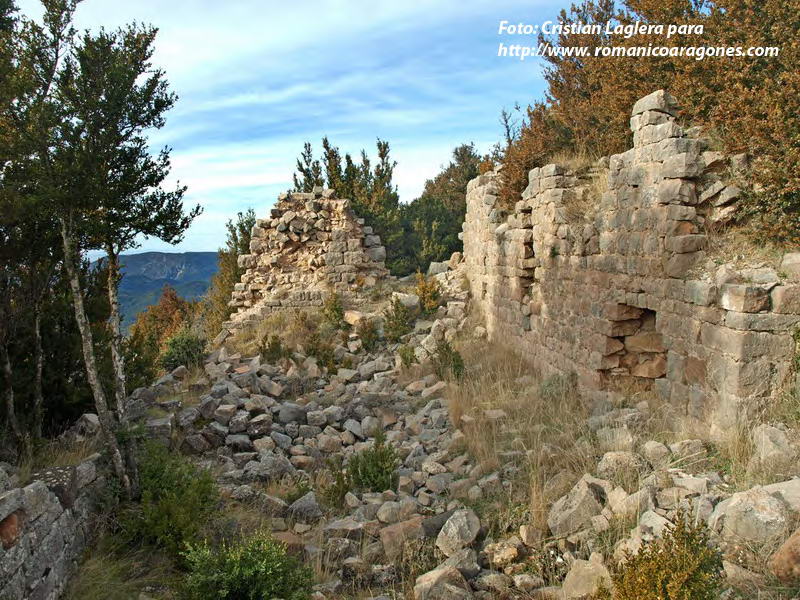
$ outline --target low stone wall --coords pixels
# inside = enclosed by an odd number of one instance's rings
[[[252,231],[251,254],[240,256],[239,265],[246,270],[240,282],[236,284],[230,304],[238,311],[223,326],[231,332],[249,321],[256,322],[277,309],[322,305],[324,295],[333,291],[345,295],[373,286],[389,274],[385,266],[386,252],[379,237],[355,215],[348,199],[336,199],[334,190],[317,189],[312,193],[294,193],[282,194],[268,219],[259,219]]]
[[[36,474],[34,482],[24,487],[10,489],[0,495],[0,597],[4,600],[54,600],[59,598],[77,568],[82,554],[93,536],[93,518],[98,498],[106,480],[98,466],[99,455],[95,456],[75,467],[55,468]]]
[[[725,182],[745,159],[712,152],[694,130],[685,131],[676,122],[676,101],[661,90],[636,102],[631,121],[635,147],[603,161],[581,177],[555,164],[531,170],[528,187],[514,207],[501,207],[496,196],[500,174],[492,171],[469,182],[463,238],[466,267],[474,304],[484,313],[490,337],[507,341],[525,353],[544,374],[577,372],[582,389],[604,398],[632,385],[650,388],[675,405],[678,412],[726,428],[747,408],[767,401],[779,394],[792,370],[796,349],[793,335],[800,324],[800,265],[788,254],[782,268],[736,270],[723,267],[706,274],[707,225],[726,221],[735,210],[739,189]]]

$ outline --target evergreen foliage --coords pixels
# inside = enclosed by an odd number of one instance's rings
[[[638,553],[627,558],[617,571],[612,574],[614,593],[606,592],[600,596],[616,600],[713,600],[720,597],[723,580],[722,558],[719,552],[710,546],[709,533],[703,524],[693,525],[686,514],[681,511],[672,526],[667,529],[662,538],[646,543]]]
[[[347,470],[354,486],[360,490],[374,492],[381,492],[395,489],[397,484],[397,469],[399,465],[399,458],[394,448],[386,442],[384,431],[379,431],[375,437],[374,445],[352,456],[347,466]]]
[[[184,555],[188,570],[182,596],[187,600],[205,600],[211,598],[223,598],[227,600],[260,600],[276,598],[287,600],[306,600],[310,598],[313,576],[311,570],[303,565],[299,560],[288,553],[285,545],[273,539],[269,532],[261,530],[246,538],[230,543],[224,542],[218,547],[213,547],[206,542],[190,545]]]
[[[213,477],[208,471],[198,468],[188,459],[177,453],[170,452],[167,448],[157,443],[150,443],[144,447],[140,460],[141,504],[129,507],[122,520],[122,536],[132,542],[143,542],[155,545],[166,550],[172,557],[179,558],[187,544],[199,542],[205,525],[214,514],[219,496]]]
[[[202,312],[205,335],[209,340],[213,340],[222,330],[222,323],[228,320],[234,309],[228,305],[235,284],[240,281],[243,270],[238,263],[239,256],[250,253],[251,232],[256,222],[255,211],[251,208],[243,212],[239,212],[235,221],[230,219],[226,224],[227,235],[225,247],[218,250],[218,270],[212,279],[209,289],[203,302]]]
[[[310,192],[317,186],[326,186],[335,190],[338,197],[351,199],[353,208],[380,237],[387,251],[387,266],[394,275],[403,275],[419,270],[426,270],[431,261],[447,260],[453,252],[461,250],[462,245],[458,237],[466,210],[465,198],[467,181],[478,175],[478,167],[481,159],[472,144],[466,144],[454,149],[453,160],[434,179],[427,181],[422,195],[408,204],[401,204],[393,178],[396,162],[391,159],[389,142],[379,139],[376,144],[377,158],[375,164],[364,149],[356,161],[350,154],[343,154],[326,138],[322,138],[322,159],[315,159],[311,143],[306,143],[297,162],[297,171],[294,176],[295,191]]]

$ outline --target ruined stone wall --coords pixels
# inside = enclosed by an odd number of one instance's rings
[[[500,173],[490,172],[469,182],[463,238],[466,268],[475,305],[484,313],[490,337],[504,340],[525,353],[544,374],[577,372],[582,389],[605,397],[630,384],[651,389],[675,405],[678,413],[713,423],[718,429],[730,425],[743,409],[776,397],[792,371],[796,350],[793,335],[800,322],[800,288],[794,254],[784,257],[785,268],[720,269],[707,273],[707,225],[726,221],[735,209],[739,189],[726,183],[743,158],[728,158],[711,151],[695,130],[685,130],[676,123],[676,100],[661,90],[636,102],[631,119],[634,148],[604,160],[582,177],[555,164],[531,170],[527,189],[514,207],[501,207],[496,196]]]
[[[97,504],[106,479],[97,465],[98,454],[75,467],[53,468],[35,475],[33,482],[23,487],[15,487],[0,494],[0,598],[11,600],[55,600],[61,596],[71,576],[75,573],[83,552],[92,538]]]
[[[267,219],[259,219],[252,231],[251,254],[240,256],[239,265],[246,270],[240,282],[236,284],[230,304],[237,309],[231,320],[223,325],[230,332],[250,321],[256,322],[275,310],[321,305],[325,295],[334,291],[344,296],[353,295],[360,290],[371,287],[389,274],[385,266],[386,252],[379,237],[353,212],[349,200],[336,198],[334,191],[318,188],[312,193],[283,193]]]

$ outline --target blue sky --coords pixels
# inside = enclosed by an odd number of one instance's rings
[[[402,201],[407,202],[418,196],[426,180],[437,173],[455,146],[472,140],[483,153],[500,137],[499,112],[504,106],[525,105],[544,94],[539,61],[496,57],[498,42],[519,43],[527,38],[508,39],[497,34],[500,19],[538,23],[555,19],[566,2],[443,0],[414,1],[310,0],[281,1],[231,0],[224,2],[205,0],[84,0],[78,7],[76,22],[80,28],[115,27],[135,20],[159,27],[154,63],[166,70],[168,80],[180,99],[167,118],[167,125],[151,137],[154,146],[172,146],[173,176],[189,187],[186,202],[205,208],[179,246],[169,246],[156,240],[143,240],[140,250],[192,251],[215,250],[224,242],[224,222],[251,205],[259,216],[265,215],[279,193],[290,187],[295,160],[305,140],[317,144],[324,134],[343,150],[357,154],[363,146],[373,152],[376,137],[389,140],[397,164],[396,179]],[[34,17],[40,11],[37,0],[19,0],[21,11]]]

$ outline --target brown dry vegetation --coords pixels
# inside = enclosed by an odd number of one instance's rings
[[[730,153],[747,152],[756,158],[750,179],[758,193],[750,193],[744,203],[749,235],[793,245],[800,242],[800,145],[798,141],[800,82],[800,39],[796,34],[800,24],[798,3],[779,0],[652,0],[601,0],[579,3],[560,15],[559,21],[602,24],[615,19],[622,23],[702,23],[705,31],[699,35],[635,35],[626,39],[621,36],[565,34],[542,40],[556,46],[589,46],[591,59],[549,57],[545,75],[548,85],[546,101],[529,106],[522,126],[503,157],[503,182],[500,198],[511,206],[527,184],[527,173],[531,168],[552,162],[555,156],[565,152],[577,155],[608,155],[624,151],[632,144],[628,118],[636,100],[658,89],[667,88],[682,104],[684,122],[701,125],[721,142],[721,149]],[[778,57],[741,57],[696,59],[692,57],[646,58],[593,57],[595,47],[637,47],[647,46],[780,47]]]
[[[522,524],[532,525],[544,536],[547,532],[546,518],[551,505],[585,473],[593,474],[604,452],[617,449],[611,444],[601,442],[588,426],[590,403],[580,395],[569,377],[542,378],[532,372],[530,366],[510,349],[487,341],[463,340],[458,345],[468,367],[463,380],[450,382],[446,397],[452,421],[464,434],[464,447],[487,474],[510,463],[520,468],[511,485],[493,498],[484,498],[474,506],[495,534],[511,533]],[[709,440],[708,429],[692,421],[675,418],[675,407],[661,401],[651,392],[631,387],[623,391],[621,406],[638,406],[648,418],[632,430],[639,443],[654,439],[667,444],[687,439],[703,439],[708,450],[708,456],[690,456],[673,462],[668,466],[692,472],[718,470],[725,476],[731,492],[785,479],[800,472],[800,464],[794,473],[779,473],[768,467],[748,469],[753,450],[752,431],[759,423],[779,420],[792,427],[800,423],[800,405],[796,396],[788,394],[767,412],[745,419],[722,440]],[[634,524],[622,519],[611,523],[612,527],[599,538],[600,546],[610,549],[619,540],[627,537]],[[630,493],[639,489],[639,473],[623,474],[615,482]],[[501,408],[508,417],[493,421],[484,411]],[[510,462],[506,452],[519,452]],[[414,375],[419,376],[424,372],[417,368]]]

